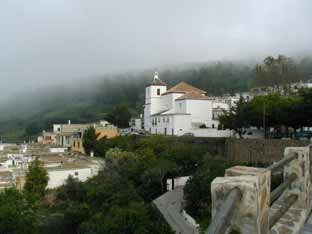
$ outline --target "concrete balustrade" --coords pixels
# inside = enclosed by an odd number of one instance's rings
[[[212,216],[214,217],[226,199],[230,191],[235,188],[239,188],[242,194],[241,200],[236,205],[235,212],[227,231],[228,233],[231,229],[237,231],[242,234],[248,234],[252,233],[257,234],[267,234],[269,229],[269,219],[268,221],[269,205],[270,183],[271,174],[269,170],[259,168],[243,167],[238,166],[226,170],[225,177],[216,178],[211,184],[212,200]]]
[[[282,160],[275,165],[268,168],[258,168],[238,166],[227,169],[225,173],[225,177],[219,177],[214,180],[211,185],[212,203],[212,220],[218,220],[218,216],[223,218],[227,216],[222,213],[231,196],[234,190],[239,190],[241,193],[240,199],[235,199],[235,205],[231,202],[234,212],[230,212],[231,216],[230,220],[221,221],[226,225],[225,233],[230,233],[230,231],[235,231],[241,234],[295,234],[299,233],[310,213],[311,209],[311,199],[310,190],[311,178],[310,151],[310,147],[286,147],[284,154],[284,160]],[[271,172],[278,168],[283,168],[284,182],[274,193],[282,195],[270,206],[271,184]],[[216,222],[220,227],[220,220]],[[215,233],[210,233],[208,228],[208,234],[217,234]],[[274,200],[279,196],[276,195]]]
[[[309,202],[310,180],[310,147],[288,147],[285,149],[284,158],[292,154],[296,154],[298,156],[284,167],[284,179],[288,178],[292,174],[296,174],[297,178],[284,193],[285,196],[292,194],[298,195],[298,202],[295,204],[297,208],[305,209],[310,206]]]
[[[310,181],[311,177],[310,172],[310,147],[286,147],[284,153],[284,158],[288,157],[294,154],[296,154],[297,157],[286,165],[285,164],[283,172],[284,176],[284,180],[295,174],[297,178],[292,182],[290,186],[286,189],[277,202],[274,203],[271,208],[270,211],[271,218],[276,215],[276,211],[277,212],[286,206],[285,201],[291,196],[297,195],[297,199],[296,201],[271,229],[271,234],[298,234],[303,227],[305,222],[309,215],[311,209],[310,198]]]

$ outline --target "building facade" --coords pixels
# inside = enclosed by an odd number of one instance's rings
[[[110,124],[103,125],[101,124],[97,124],[99,125],[94,125],[96,135],[98,140],[105,137],[108,139],[117,137],[118,135],[118,128]],[[85,154],[85,150],[83,146],[83,138],[84,132],[86,129],[87,128],[83,129],[80,129],[82,130],[76,132],[73,136],[71,143],[71,150],[75,152],[79,152],[80,153]]]
[[[144,123],[144,129],[152,134],[174,135],[178,136],[191,133],[196,136],[197,132],[201,132],[201,135],[209,135],[217,137],[229,135],[229,131],[218,131],[218,121],[213,116],[213,110],[219,101],[215,98],[206,96],[206,92],[190,85],[184,82],[180,82],[175,86],[169,89],[167,88],[167,84],[160,80],[157,73],[155,73],[153,81],[145,87]],[[220,108],[227,110],[229,109],[228,105],[220,102],[219,104]]]

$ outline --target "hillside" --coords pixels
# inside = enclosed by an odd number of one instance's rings
[[[28,90],[21,93],[1,107],[0,120],[0,137],[2,141],[9,142],[16,142],[33,139],[33,137],[41,131],[50,127],[52,123],[59,123],[66,122],[70,119],[73,123],[80,122],[88,122],[103,119],[107,113],[111,111],[113,107],[119,104],[126,104],[130,109],[133,116],[138,116],[143,111],[144,93],[144,87],[153,77],[153,69],[140,72],[132,72],[120,74],[108,75],[78,82],[74,84],[67,83],[51,88],[36,90],[31,93]],[[216,62],[218,63],[200,64],[192,64],[161,69],[159,70],[160,78],[171,86],[180,81],[184,81],[202,89],[207,91],[208,95],[218,95],[242,91],[246,91],[250,88],[255,77],[254,64],[227,62]],[[312,59],[303,59],[299,64],[306,74],[312,74]]]

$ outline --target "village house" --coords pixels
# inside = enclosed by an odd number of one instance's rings
[[[69,175],[81,181],[84,181],[98,174],[99,170],[103,169],[104,163],[103,159],[94,157],[86,157],[70,152],[59,150],[62,148],[54,148],[49,145],[35,144],[28,145],[18,145],[6,146],[4,150],[0,151],[0,191],[6,188],[15,187],[20,190],[22,190],[25,183],[26,176],[28,169],[30,163],[36,158],[40,160],[47,171],[49,178],[47,188],[52,189],[56,188],[64,184]],[[57,149],[58,153],[54,150]]]
[[[101,121],[100,123],[91,125],[95,128],[95,132],[98,140],[105,137],[109,139],[112,138],[114,138],[118,136],[118,128],[111,124],[106,121]],[[77,131],[73,134],[73,136],[71,146],[71,150],[75,152],[79,152],[80,153],[85,154],[85,151],[83,145],[83,139],[84,131],[88,128],[84,128]]]
[[[142,127],[143,123],[142,120],[142,116],[141,114],[140,118],[131,118],[129,122],[129,124],[131,131],[137,131],[137,132],[142,130],[143,126]]]
[[[46,145],[51,145],[56,144],[56,133],[43,130],[42,134],[43,135],[38,137],[38,142],[43,144]]]
[[[166,84],[158,77],[158,73],[155,73],[153,81],[146,86],[145,93],[144,118],[144,129],[152,134],[159,134],[180,136],[186,134],[191,134],[195,136],[212,137],[226,137],[230,136],[231,132],[227,130],[218,130],[219,125],[218,118],[221,109],[225,111],[229,110],[229,105],[223,101],[221,101],[214,97],[210,97],[206,96],[206,92],[190,85],[182,81],[172,88],[168,89]],[[218,116],[214,114],[214,109],[218,109]]]
[[[118,129],[114,126],[106,121],[103,120],[96,123],[78,124],[72,124],[71,121],[68,121],[68,124],[53,124],[53,132],[43,131],[42,137],[37,137],[42,141],[37,141],[45,145],[53,145],[62,147],[66,147],[76,152],[84,153],[84,151],[82,143],[82,139],[84,131],[90,127],[94,127],[95,128],[98,139],[105,137],[110,138],[115,138],[118,134]]]

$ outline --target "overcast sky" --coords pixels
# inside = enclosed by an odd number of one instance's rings
[[[163,65],[226,59],[244,59],[254,57],[261,58],[266,55],[282,53],[288,55],[311,52],[312,40],[312,0],[172,0],[0,0],[0,93],[6,94],[20,88],[35,87],[62,81],[71,81],[76,79],[92,77],[114,71],[124,71],[130,69],[151,68]]]

